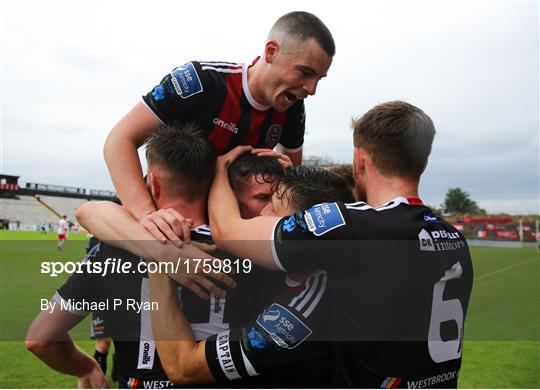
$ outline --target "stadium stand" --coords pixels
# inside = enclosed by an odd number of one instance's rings
[[[45,225],[47,230],[55,229],[59,219],[62,215],[66,215],[70,223],[76,223],[75,210],[87,200],[105,200],[118,201],[114,192],[98,190],[87,190],[83,188],[31,183],[27,183],[24,187],[18,184],[19,176],[0,174],[0,228],[18,230],[36,230]]]
[[[58,212],[63,215],[66,215],[70,221],[76,221],[75,214],[75,210],[87,201],[84,199],[61,198],[57,197],[45,196],[40,196],[41,200]]]
[[[0,218],[9,220],[11,223],[15,223],[19,222],[20,224],[31,225],[38,224],[46,221],[55,224],[58,222],[58,217],[48,210],[42,205],[32,196],[19,196],[19,199],[2,199],[2,206],[0,209]]]

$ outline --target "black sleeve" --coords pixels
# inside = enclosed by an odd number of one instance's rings
[[[82,302],[80,301],[94,302],[101,301],[102,298],[100,292],[103,290],[100,287],[104,280],[100,273],[96,272],[103,262],[108,256],[106,252],[106,246],[100,242],[92,248],[81,262],[80,266],[56,292],[53,298],[60,304],[61,300],[65,301]],[[70,309],[70,305],[64,305],[71,314],[88,316],[89,312],[81,311]]]
[[[279,141],[279,142],[284,148],[292,150],[300,148],[304,144],[305,121],[305,109],[303,101],[299,101],[287,110],[284,125],[284,129]]]
[[[188,121],[195,120],[200,115],[200,111],[208,108],[207,106],[212,104],[211,97],[215,96],[215,92],[218,85],[214,79],[207,72],[203,72],[198,62],[189,62],[174,69],[161,80],[162,81],[143,97],[145,103],[160,119],[163,123],[170,124],[177,121]]]
[[[326,294],[327,278],[326,272],[317,270],[307,280],[303,290],[281,296],[260,313],[256,320],[245,326],[222,332],[207,339],[205,349],[207,363],[217,382],[224,382],[270,373],[293,366],[298,362],[314,361],[327,351],[318,343],[328,339],[327,311],[328,307]]]
[[[342,269],[346,266],[353,251],[352,246],[352,229],[350,225],[349,216],[345,207],[341,202],[337,203],[324,203],[314,206],[309,209],[281,219],[274,228],[273,239],[273,253],[276,264],[283,270],[289,272],[317,268],[328,270]]]

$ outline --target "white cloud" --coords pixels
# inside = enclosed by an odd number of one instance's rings
[[[368,1],[349,3],[339,7],[324,1],[276,1],[265,7],[247,1],[190,3],[171,1],[98,1],[83,3],[57,0],[45,2],[23,0],[2,5],[2,172],[22,175],[22,180],[111,189],[100,150],[108,131],[121,116],[171,69],[189,59],[249,61],[261,51],[269,27],[280,14],[296,9],[310,10],[322,18],[333,32],[337,46],[337,54],[327,79],[321,82],[317,95],[306,100],[308,118],[305,153],[331,156],[337,161],[346,162],[352,159],[350,120],[378,103],[389,100],[404,99],[424,109],[433,119],[438,129],[432,157],[421,187],[425,198],[441,203],[448,188],[460,186],[484,207],[498,211],[500,206],[523,212],[537,212],[538,187],[538,3],[507,1],[434,2],[430,1]]]

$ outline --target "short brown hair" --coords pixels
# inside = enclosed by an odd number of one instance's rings
[[[330,57],[334,57],[336,49],[334,40],[331,33],[325,24],[315,15],[304,11],[294,11],[281,16],[275,23],[270,31],[269,38],[273,36],[276,31],[282,31],[288,36],[298,38],[303,42],[313,38],[316,41],[326,53]]]
[[[283,167],[275,157],[260,157],[250,153],[246,153],[239,156],[236,160],[232,162],[228,170],[228,174],[231,186],[235,190],[243,183],[249,183],[252,176],[259,184],[268,183],[274,183],[277,178],[283,175],[284,171]]]
[[[169,175],[167,185],[171,190],[171,194],[183,188],[184,192],[206,192],[213,178],[216,158],[216,150],[202,130],[193,124],[185,123],[175,123],[170,125],[162,125],[146,140],[146,157],[149,167],[158,167]]]
[[[277,185],[276,196],[279,200],[286,196],[293,208],[299,211],[307,209],[316,204],[327,202],[334,202],[341,201],[347,203],[355,202],[351,187],[348,184],[340,175],[324,168],[309,166],[292,166],[285,169],[284,175],[277,179]]]
[[[397,176],[417,180],[422,173],[427,163],[435,133],[434,125],[430,117],[417,107],[402,101],[392,101],[375,106],[360,118],[353,121],[352,125],[354,130],[354,146],[364,149],[371,157],[374,163],[383,174]]]
[[[335,165],[329,166],[327,169],[331,172],[332,172],[340,176],[351,188],[355,188],[355,180],[353,172],[352,164],[337,164]]]

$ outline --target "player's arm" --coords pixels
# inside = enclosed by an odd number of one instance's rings
[[[217,159],[215,177],[209,194],[208,205],[210,224],[213,237],[219,248],[227,252],[248,258],[258,265],[273,270],[279,270],[273,259],[271,246],[273,230],[279,219],[278,217],[263,216],[250,219],[242,219],[237,201],[229,182],[227,170],[231,163],[241,154],[252,149],[248,146],[240,146]]]
[[[77,209],[76,216],[80,224],[100,240],[135,254],[146,259],[153,259],[155,255],[161,253],[158,248],[163,244],[158,241],[123,207],[111,202],[102,201],[100,202],[87,202]]]
[[[79,387],[108,388],[109,384],[97,362],[74,343],[68,332],[86,316],[73,314],[65,310],[60,309],[58,302],[50,301],[57,304],[50,310],[43,310],[32,323],[27,334],[25,343],[26,349],[32,353],[50,367],[56,371],[78,377]]]
[[[123,204],[134,217],[139,220],[145,215],[156,211],[155,206],[144,184],[142,169],[137,150],[161,123],[158,117],[147,108],[142,102],[138,102],[113,128],[109,134],[104,146],[104,156],[114,185]]]
[[[195,341],[190,325],[179,308],[176,289],[169,279],[162,275],[150,275],[150,290],[151,300],[158,302],[159,310],[152,311],[151,315],[153,334],[162,365],[169,379],[175,383],[188,384],[219,382],[226,382],[258,375],[262,372],[320,355],[322,350],[314,344],[306,345],[305,340],[313,341],[315,326],[318,326],[317,332],[323,328],[328,316],[325,309],[326,272],[316,270],[311,276],[303,291],[294,297],[283,297],[265,309],[258,318],[253,320],[249,325],[222,332],[199,342]],[[282,338],[279,343],[271,337],[272,327],[277,322],[289,323],[289,333]],[[321,334],[317,333],[318,338],[325,339]],[[258,319],[262,316],[262,325]]]
[[[149,261],[168,261],[175,265],[186,263],[180,262],[180,258],[187,259],[197,258],[198,259],[212,257],[193,245],[183,245],[179,249],[169,241],[162,243],[158,241],[139,223],[133,217],[125,208],[112,202],[100,201],[102,202],[88,202],[84,204],[76,211],[76,215],[81,225],[100,240],[125,250]],[[210,277],[219,280],[234,288],[234,280],[223,273],[200,274],[193,272],[187,272],[183,267],[174,267],[178,272],[170,272],[171,276],[179,283],[188,288],[203,299],[208,299],[208,296],[201,287],[217,295],[223,294],[223,290],[219,289],[207,278]]]
[[[158,239],[164,236],[171,240],[178,240],[185,237],[189,239],[190,233],[188,229],[187,236],[182,235],[186,232],[176,226],[185,219],[180,215],[171,220],[163,217],[161,211],[157,211],[153,201],[145,186],[141,165],[137,151],[154,131],[161,125],[161,120],[140,101],[114,127],[107,138],[104,148],[104,155],[111,177],[122,203],[131,214],[148,230]]]
[[[151,302],[158,302],[158,310],[152,310],[151,315],[153,334],[161,363],[168,377],[172,382],[186,384],[211,383],[214,379],[206,362],[205,349],[205,341],[196,342],[190,325],[178,306],[178,297],[176,287],[170,278],[162,274],[149,274]]]
[[[151,253],[139,254],[141,247],[154,247],[155,243],[130,243],[128,242],[124,243],[118,242],[118,245],[111,241],[147,240],[154,241],[156,236],[161,242],[167,242],[167,237],[154,225],[146,228],[141,224],[130,214],[126,208],[113,202],[103,201],[92,201],[84,204],[76,210],[76,216],[79,222],[82,226],[101,240],[113,244],[145,258],[152,259],[153,257]],[[172,209],[163,209],[156,212],[161,215],[162,221],[156,222],[160,224],[162,230],[165,230],[165,225],[170,226],[174,226],[176,230],[183,230],[184,236],[188,238],[191,220],[185,219],[181,222],[182,217],[179,213]],[[120,245],[128,245],[128,247],[123,247]],[[181,245],[178,241],[174,243]]]
[[[303,102],[297,102],[294,106],[287,110],[285,124],[280,140],[276,147],[277,151],[288,156],[290,158],[294,165],[300,166],[302,162],[305,125],[305,108]]]

